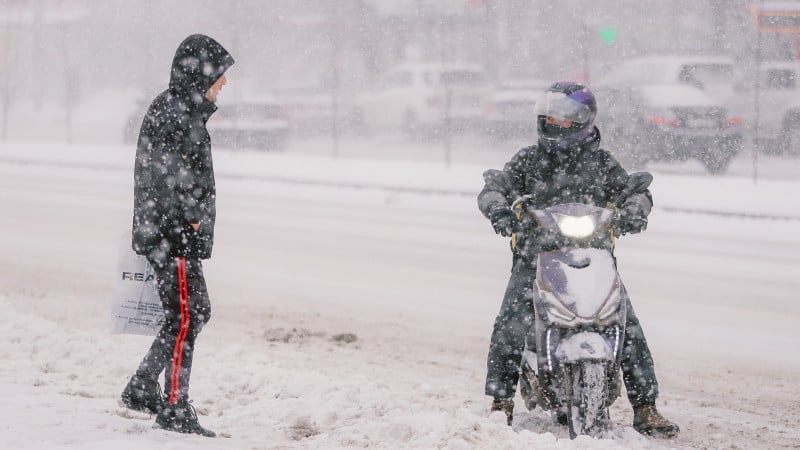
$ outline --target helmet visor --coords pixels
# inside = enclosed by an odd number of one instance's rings
[[[588,106],[580,102],[569,97],[564,92],[558,92],[548,91],[541,95],[536,101],[534,112],[536,116],[543,116],[552,117],[561,120],[567,120],[576,123],[583,124],[591,118],[592,112]]]

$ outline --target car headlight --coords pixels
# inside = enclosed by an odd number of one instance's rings
[[[581,216],[555,215],[555,218],[562,234],[567,237],[576,238],[585,238],[592,235],[594,232],[597,225],[593,216]]]

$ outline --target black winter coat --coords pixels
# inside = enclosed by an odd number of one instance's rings
[[[137,147],[134,176],[134,204],[132,246],[135,253],[157,259],[179,256],[195,259],[208,259],[212,254],[216,210],[215,205],[216,193],[209,135],[205,123],[217,107],[205,98],[205,94],[234,62],[229,52],[211,38],[201,35],[192,35],[182,42],[176,52],[172,66],[169,88],[157,96],[148,109],[141,127]],[[192,222],[201,224],[196,232],[191,226]]]
[[[614,203],[627,184],[629,175],[610,153],[600,148],[600,132],[595,128],[595,135],[586,143],[565,151],[551,153],[535,145],[521,149],[501,170],[487,170],[484,174],[485,186],[478,196],[478,207],[487,219],[494,211],[510,208],[511,204],[522,195],[532,194],[531,207],[538,209],[564,203],[581,203],[604,207]],[[630,196],[622,207],[634,215],[646,219],[652,207],[652,197],[648,190]],[[518,235],[514,254],[530,261],[541,250],[536,241],[537,234],[535,228],[527,239]]]

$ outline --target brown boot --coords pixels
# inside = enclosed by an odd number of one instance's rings
[[[673,438],[679,435],[680,430],[678,425],[666,419],[659,413],[654,405],[643,405],[645,406],[634,407],[634,415],[633,426],[636,431],[642,434],[655,437]]]
[[[494,399],[494,400],[491,406],[491,412],[500,411],[504,412],[506,416],[508,425],[511,426],[513,421],[513,414],[514,404],[513,400],[509,399]]]

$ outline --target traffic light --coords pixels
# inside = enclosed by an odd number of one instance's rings
[[[604,26],[598,30],[598,34],[603,43],[607,45],[613,45],[616,40],[617,35],[617,31],[614,27],[610,26]]]

